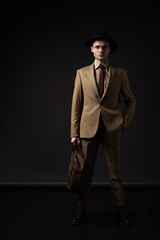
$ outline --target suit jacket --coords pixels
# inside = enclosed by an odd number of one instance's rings
[[[101,113],[106,130],[111,133],[120,131],[128,125],[132,118],[135,112],[136,101],[129,84],[127,72],[126,70],[118,67],[110,66],[110,78],[108,86],[104,91],[102,98],[100,98],[94,74],[94,64],[85,67],[77,70],[74,87],[73,95],[72,99],[71,118],[71,137],[90,138],[94,137],[97,131],[99,122],[100,115]],[[122,95],[124,100],[125,106],[124,112],[122,108],[120,95]]]

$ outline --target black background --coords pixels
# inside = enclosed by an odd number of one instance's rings
[[[131,86],[137,101],[135,117],[123,133],[122,138],[121,170],[125,182],[160,182],[160,176],[159,171],[160,163],[159,159],[160,151],[159,136],[160,132],[159,125],[160,120],[159,113],[159,39],[159,8],[156,3],[152,2],[139,3],[134,1],[92,2],[88,5],[84,2],[70,2],[49,5],[45,2],[34,6],[26,2],[10,5],[2,5],[1,10],[1,53],[0,100],[0,110],[1,114],[0,121],[0,181],[39,181],[62,182],[66,179],[71,147],[70,140],[70,113],[72,94],[76,70],[93,62],[93,57],[89,50],[84,47],[84,42],[95,32],[106,30],[118,43],[118,51],[110,56],[111,63],[127,69]],[[94,180],[99,182],[107,180],[106,167],[103,152],[99,149],[94,176]]]

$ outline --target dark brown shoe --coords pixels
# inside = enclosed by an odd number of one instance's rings
[[[117,219],[119,224],[123,226],[131,226],[131,223],[130,222],[127,214],[126,211],[120,210],[117,215]]]
[[[84,223],[85,221],[86,223],[87,218],[87,214],[85,209],[81,210],[78,209],[77,212],[73,218],[71,224],[74,225],[80,225]]]

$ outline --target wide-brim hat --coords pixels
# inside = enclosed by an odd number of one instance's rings
[[[114,39],[110,37],[108,33],[106,32],[107,31],[103,32],[96,34],[95,35],[85,42],[85,46],[89,48],[90,48],[95,41],[99,40],[103,40],[107,41],[110,45],[111,51],[110,53],[112,53],[116,51],[117,49],[117,43]]]

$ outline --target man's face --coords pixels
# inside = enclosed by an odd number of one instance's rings
[[[103,40],[99,40],[95,41],[91,47],[91,53],[92,51],[94,56],[97,60],[101,61],[105,61],[104,60],[108,59],[108,58],[110,51],[110,46],[108,42]]]

